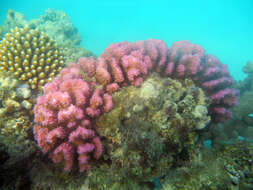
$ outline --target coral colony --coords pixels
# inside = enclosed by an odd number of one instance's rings
[[[24,28],[16,28],[11,30],[11,32],[6,34],[4,39],[0,43],[0,70],[6,71],[13,74],[18,80],[26,82],[32,89],[41,89],[44,84],[52,80],[52,78],[56,76],[64,65],[64,58],[62,54],[57,46],[55,41],[51,39],[42,32],[37,29],[30,29],[27,24]]]
[[[231,88],[233,80],[228,71],[227,66],[223,64],[215,57],[211,55],[206,55],[204,50],[201,46],[193,44],[187,41],[182,41],[174,43],[171,48],[167,48],[167,45],[161,40],[148,39],[150,40],[138,41],[133,43],[125,42],[109,45],[98,59],[92,58],[80,58],[77,64],[71,64],[66,68],[61,71],[59,76],[44,86],[44,95],[38,97],[36,105],[34,109],[35,117],[34,135],[43,153],[47,153],[52,160],[56,163],[63,163],[67,172],[78,166],[80,172],[88,170],[95,161],[98,160],[102,153],[102,144],[100,138],[96,135],[95,128],[92,121],[103,113],[108,112],[113,108],[113,103],[112,94],[117,91],[122,87],[129,85],[140,86],[150,72],[157,72],[163,77],[170,77],[176,79],[181,79],[190,78],[200,87],[204,90],[206,94],[211,100],[209,107],[209,113],[214,122],[223,122],[232,116],[232,112],[228,109],[237,104],[237,92]]]

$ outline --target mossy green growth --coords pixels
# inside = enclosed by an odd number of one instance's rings
[[[185,161],[190,159],[192,154],[194,154],[198,137],[198,131],[204,128],[208,123],[210,119],[207,113],[208,100],[202,90],[194,85],[192,81],[187,79],[183,81],[162,78],[156,74],[152,74],[147,79],[139,88],[132,86],[123,88],[118,92],[113,95],[115,106],[112,111],[104,115],[97,119],[94,126],[98,133],[102,137],[104,148],[104,153],[96,168],[92,170],[89,176],[89,180],[91,189],[103,189],[105,185],[109,189],[120,184],[125,184],[124,188],[121,185],[121,189],[131,189],[127,184],[136,184],[142,187],[144,183],[149,185],[154,177],[161,176],[172,166],[179,165]]]
[[[182,167],[175,168],[170,170],[161,181],[162,181],[162,190],[190,190],[188,189],[197,190],[227,190],[242,189],[249,190],[253,188],[252,182],[253,176],[253,164],[251,160],[252,155],[253,151],[253,144],[244,142],[242,143],[238,143],[231,145],[224,146],[217,149],[209,149],[205,150],[203,149],[198,153],[194,157],[191,162]]]

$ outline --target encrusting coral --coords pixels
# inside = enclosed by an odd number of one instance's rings
[[[20,160],[27,156],[28,156],[36,150],[36,145],[33,141],[33,139],[29,137],[31,133],[33,123],[32,122],[32,106],[34,97],[32,97],[31,91],[27,85],[22,84],[16,79],[11,76],[7,76],[7,74],[1,74],[0,77],[0,136],[1,142],[4,146],[9,157],[9,160]]]
[[[18,80],[26,82],[32,89],[41,89],[43,85],[47,82],[51,81],[56,74],[61,70],[64,64],[64,57],[57,46],[56,42],[48,38],[45,34],[40,32],[36,29],[30,29],[27,25],[23,28],[16,28],[11,30],[11,32],[6,34],[4,38],[0,43],[0,69],[9,73],[13,74]]]

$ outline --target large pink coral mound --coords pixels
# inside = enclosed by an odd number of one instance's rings
[[[230,75],[226,66],[220,62],[217,58],[211,55],[206,55],[204,50],[201,46],[192,44],[188,41],[182,41],[174,43],[171,48],[167,48],[167,45],[161,40],[151,39],[132,43],[128,42],[113,44],[106,48],[100,57],[96,59],[92,57],[88,58],[83,57],[79,59],[78,64],[71,64],[66,68],[61,71],[60,76],[54,79],[51,83],[47,83],[44,88],[44,95],[39,97],[36,105],[34,109],[36,126],[34,128],[35,138],[43,152],[48,154],[55,163],[63,163],[66,171],[71,170],[76,164],[81,172],[90,168],[92,163],[99,159],[102,153],[102,144],[100,140],[92,126],[92,120],[105,112],[109,112],[113,108],[113,103],[111,95],[122,87],[128,85],[133,85],[137,86],[141,85],[150,72],[157,72],[162,76],[182,80],[180,79],[190,78],[200,87],[204,90],[211,101],[209,108],[209,112],[214,122],[223,122],[232,116],[232,112],[228,109],[237,104],[237,91],[231,88],[234,81]]]
[[[80,69],[79,65],[72,64],[69,67],[62,70],[59,77],[55,78],[51,83],[47,83],[44,88],[44,95],[39,97],[34,108],[35,119],[34,134],[39,146],[44,154],[48,154],[55,163],[63,163],[65,171],[69,171],[74,167],[78,166],[81,172],[91,168],[91,163],[98,159],[102,153],[102,144],[99,137],[97,137],[93,128],[92,127],[92,119],[99,116],[103,112],[107,112],[111,110],[113,106],[111,95],[107,94],[102,90],[97,88],[94,83],[85,81],[79,73]]]
[[[209,113],[212,117],[212,120],[216,122],[223,122],[232,116],[232,112],[228,109],[237,104],[237,91],[231,88],[234,81],[230,75],[226,65],[222,64],[214,55],[205,54],[205,50],[201,46],[193,44],[188,41],[180,41],[173,44],[171,48],[167,48],[166,44],[161,40],[148,39],[150,40],[138,41],[133,43],[127,42],[118,43],[109,45],[98,59],[96,60],[92,58],[81,58],[79,61],[80,65],[83,65],[85,72],[96,78],[97,82],[104,86],[108,93],[112,93],[118,90],[122,86],[129,84],[139,86],[145,78],[150,72],[158,72],[162,76],[177,79],[191,78],[197,85],[203,88],[212,101],[209,107]]]

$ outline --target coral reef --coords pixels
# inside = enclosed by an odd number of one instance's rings
[[[243,68],[243,72],[248,75],[247,76],[245,80],[238,83],[237,85],[240,90],[240,94],[242,94],[246,91],[251,91],[253,88],[253,65],[249,60],[246,65]]]
[[[219,62],[217,58],[212,55],[205,55],[205,51],[201,46],[192,44],[187,41],[175,42],[169,50],[163,41],[150,39],[145,41],[139,41],[134,43],[124,42],[110,45],[97,60],[90,58],[85,58],[79,59],[79,63],[84,66],[84,71],[88,73],[90,77],[95,77],[97,82],[101,84],[111,93],[118,90],[120,87],[130,83],[131,85],[139,86],[149,73],[154,70],[164,76],[181,79],[190,78],[200,87],[204,89],[206,93],[211,100],[211,104],[209,107],[209,112],[212,117],[212,120],[218,122],[223,122],[227,119],[232,117],[232,112],[228,109],[237,104],[237,98],[238,92],[230,87],[234,82],[228,71],[227,66]]]
[[[1,144],[5,147],[5,151],[8,155],[9,159],[9,162],[13,162],[13,160],[20,160],[29,155],[35,151],[36,145],[31,135],[32,129],[32,106],[34,98],[30,92],[28,86],[18,82],[19,81],[9,76],[1,74],[0,77],[0,138]]]
[[[11,32],[6,34],[4,39],[0,42],[0,69],[4,71],[14,75],[17,79],[21,81],[25,81],[32,89],[41,89],[43,85],[47,82],[51,81],[54,76],[61,70],[64,63],[64,58],[61,52],[57,47],[56,42],[48,38],[45,34],[40,32],[36,29],[29,29],[28,24],[23,28],[16,28],[11,30]]]
[[[92,123],[93,127],[90,129],[96,129],[96,133],[100,136],[103,143],[103,154],[96,164],[94,164],[92,170],[88,172],[88,179],[85,174],[81,175],[76,173],[62,173],[59,167],[56,170],[52,163],[38,163],[31,173],[34,188],[38,186],[48,189],[64,189],[66,186],[80,189],[84,186],[88,186],[92,189],[145,189],[144,185],[148,190],[154,176],[160,176],[166,173],[169,168],[179,166],[190,160],[198,149],[197,145],[199,132],[208,124],[210,118],[207,114],[208,99],[200,88],[196,87],[191,80],[186,79],[181,82],[167,78],[161,78],[157,73],[153,73],[147,78],[139,88],[134,86],[128,86],[113,94],[113,98],[115,106],[111,111],[102,115]],[[47,175],[51,175],[50,180],[45,183],[45,179]],[[42,168],[43,172],[36,172]],[[87,183],[84,182],[86,178]]]
[[[201,150],[190,163],[182,167],[171,169],[163,179],[161,179],[162,183],[162,190],[175,190],[180,189],[185,190],[192,189],[196,190],[209,189],[215,190],[226,189],[242,189],[249,190],[253,188],[252,181],[253,175],[253,167],[251,159],[253,152],[253,148],[252,143],[234,143],[236,144],[228,145],[224,146],[218,149],[210,150]]]
[[[29,74],[28,70],[44,69],[49,69],[44,67],[48,55],[40,47],[43,42],[49,42],[52,49],[56,43],[59,45],[58,49],[67,61],[77,60],[81,56],[93,55],[92,53],[78,45],[80,42],[80,36],[68,17],[64,12],[55,10],[47,11],[46,15],[42,15],[39,19],[28,21],[24,15],[9,9],[6,20],[4,25],[0,26],[0,40],[1,40],[0,63],[3,70],[13,70],[18,69],[16,73],[2,71],[0,77],[0,134],[1,162],[0,167],[1,173],[0,178],[0,190],[3,184],[8,186],[15,182],[13,189],[18,189],[27,182],[25,174],[32,164],[31,160],[36,160],[35,154],[41,156],[36,147],[32,133],[33,117],[32,109],[39,91],[29,88],[37,88],[36,81],[32,82],[31,86],[24,83]],[[38,62],[37,66],[30,64],[37,50],[41,51],[39,54],[46,57],[44,61]],[[44,82],[50,80],[50,76],[45,77],[41,71],[38,75],[42,73],[39,79],[41,84],[38,86],[41,88]],[[15,63],[9,67],[9,63],[11,56],[16,57]],[[58,42],[53,42],[47,36],[57,37]],[[31,45],[32,52],[27,48],[26,45]],[[6,68],[6,61],[2,60],[2,56],[7,56],[3,58],[8,60]],[[49,53],[53,56],[57,56],[54,51]],[[39,47],[33,51],[32,47],[37,45]],[[47,72],[53,76],[53,70]],[[49,16],[51,20],[47,22],[45,21]],[[25,60],[21,57],[25,53]],[[22,53],[18,48],[22,48]],[[15,73],[17,78],[13,78]],[[25,35],[21,32],[27,32]],[[29,61],[27,65],[26,58]],[[50,63],[50,67],[54,66]],[[20,55],[16,56],[17,52]],[[23,73],[19,75],[22,70]],[[64,25],[63,29],[61,25]],[[44,31],[50,29],[49,31]],[[15,66],[20,66],[19,68]]]
[[[55,41],[60,42],[62,46],[75,46],[80,44],[81,40],[81,36],[78,32],[78,30],[73,24],[71,21],[69,16],[63,11],[51,9],[46,9],[44,14],[42,15],[37,19],[31,21],[30,24],[31,28],[33,26],[37,27],[40,31],[47,33],[47,35],[51,38],[55,39]]]
[[[223,182],[238,184],[238,171],[247,168],[249,157],[245,152],[250,151],[249,147],[235,146],[233,151],[237,153],[235,155],[227,150],[221,150],[217,155],[224,161],[218,162],[215,156],[211,162],[204,161],[212,166],[219,165],[212,171],[218,174],[208,173],[206,169],[200,170],[201,166],[192,164],[197,158],[202,156],[199,152],[199,134],[203,132],[210,120],[214,122],[223,122],[232,117],[231,107],[237,104],[237,91],[232,89],[233,81],[225,65],[221,64],[217,58],[211,55],[206,55],[204,49],[187,41],[176,42],[169,49],[163,41],[150,39],[133,43],[125,42],[110,45],[99,58],[80,58],[77,64],[70,64],[68,68],[62,70],[61,75],[45,85],[44,95],[38,98],[35,108],[35,124],[33,132],[38,145],[46,156],[37,153],[32,162],[27,162],[27,168],[33,168],[29,173],[33,189],[88,189],[88,185],[92,189],[154,189],[154,183],[153,178],[160,179],[163,183],[163,189],[174,189],[178,187],[188,189],[202,189],[212,183],[225,190]],[[76,62],[80,56],[92,56],[90,52],[80,47],[80,36],[68,17],[64,12],[50,9],[37,20],[27,21],[23,15],[10,9],[4,26],[0,27],[0,37],[9,32],[11,28],[28,26],[34,31],[39,30],[57,41],[61,52],[65,55],[66,62]],[[1,130],[5,139],[3,146],[12,147],[16,150],[16,145],[22,151],[27,144],[32,145],[28,136],[31,123],[29,116],[33,104],[29,90],[22,84],[15,88],[16,95],[8,99],[3,98],[1,111],[3,115]],[[229,170],[225,162],[237,157],[243,155],[242,165],[237,167],[235,177],[228,174]],[[198,170],[208,178],[197,181],[200,177]],[[249,182],[251,178],[246,179],[242,175],[239,179]],[[61,165],[68,172],[61,172]],[[28,156],[34,151],[28,148]],[[61,163],[59,168],[53,163]],[[84,173],[73,172],[78,169]],[[191,171],[195,178],[190,178]],[[252,173],[246,169],[248,176]],[[48,161],[47,156],[53,161]],[[20,75],[19,79],[25,78]],[[26,117],[22,117],[24,112]]]
[[[175,150],[180,153],[184,147],[180,141],[176,143],[177,139],[180,139],[180,135],[174,130],[176,134],[170,135],[171,126],[181,126],[180,129],[187,132],[181,137],[191,138],[188,135],[196,136],[190,133],[193,122],[195,129],[204,129],[209,120],[205,115],[210,114],[214,122],[224,121],[232,115],[229,109],[237,103],[237,94],[235,90],[230,88],[233,82],[229,74],[226,66],[222,64],[213,55],[204,55],[204,49],[187,41],[178,42],[173,44],[171,48],[167,49],[166,45],[162,40],[151,40],[141,41],[133,43],[126,42],[110,45],[98,59],[81,57],[78,64],[73,64],[61,71],[61,76],[57,78],[51,83],[45,84],[44,95],[38,98],[35,108],[35,122],[37,123],[34,128],[35,137],[39,145],[43,152],[48,154],[55,163],[64,162],[65,170],[70,171],[74,163],[79,162],[79,170],[83,171],[90,167],[91,156],[95,157],[95,160],[99,158],[102,152],[99,147],[102,147],[100,139],[97,145],[93,138],[99,139],[92,130],[94,119],[105,112],[109,112],[113,106],[112,97],[108,94],[113,94],[121,88],[129,84],[136,86],[140,86],[151,71],[155,71],[161,76],[177,78],[182,82],[191,79],[199,86],[203,89],[211,101],[207,112],[207,104],[206,99],[202,96],[200,105],[193,109],[191,108],[191,104],[198,104],[199,94],[205,94],[199,90],[193,90],[198,87],[191,88],[191,95],[187,96],[188,91],[184,92],[189,99],[183,101],[183,106],[188,106],[192,114],[180,121],[168,117],[169,114],[177,113],[179,102],[175,103],[166,102],[162,113],[153,114],[158,122],[164,124],[163,135],[162,139],[173,137],[174,146],[176,146]],[[135,118],[131,118],[130,121],[135,121],[136,125],[143,120],[138,120],[142,116]],[[102,122],[102,127],[106,132],[111,126],[106,126],[106,122]],[[98,124],[94,129],[99,131],[100,136],[107,136],[99,130]],[[136,105],[135,110],[143,110],[143,105]],[[189,113],[182,107],[178,113]],[[196,117],[204,119],[200,123],[196,122]],[[150,91],[146,90],[146,94],[156,90],[151,88]],[[194,118],[194,121],[187,121],[187,118]],[[159,145],[164,146],[162,142],[157,142]],[[176,114],[175,118],[179,119],[179,114]],[[124,128],[130,129],[132,124]],[[159,139],[157,133],[154,139]],[[142,169],[137,169],[138,172],[142,172]],[[139,134],[135,139],[141,138]],[[165,115],[165,118],[159,115],[160,114]],[[115,118],[121,118],[118,114]],[[141,165],[137,161],[136,166]],[[142,121],[149,120],[147,118]],[[166,160],[171,160],[166,157]]]
[[[131,185],[139,186],[140,183],[149,182],[155,177],[164,175],[169,168],[180,165],[184,162],[191,159],[193,154],[197,150],[198,132],[202,129],[206,127],[210,120],[210,118],[207,114],[208,99],[200,88],[196,87],[191,80],[186,79],[181,82],[167,78],[161,78],[157,73],[153,73],[147,78],[139,88],[133,86],[125,87],[113,95],[115,106],[112,111],[99,117],[95,122],[95,128],[104,141],[105,150],[99,165],[96,165],[89,174],[89,182],[91,189],[131,189]],[[125,183],[125,188],[121,185]]]
[[[219,146],[223,144],[231,144],[235,142],[244,140],[245,141],[249,141],[253,142],[253,116],[252,118],[253,109],[252,104],[253,106],[253,64],[249,62],[244,66],[243,70],[247,75],[246,80],[237,82],[234,86],[240,90],[240,95],[238,99],[240,103],[239,105],[233,108],[234,117],[230,120],[223,124],[220,124],[208,132],[212,138],[214,145]]]
[[[60,49],[63,53],[66,59],[66,63],[73,62],[77,61],[78,58],[82,56],[88,56],[95,55],[86,49],[80,46],[81,38],[76,27],[74,27],[70,19],[65,12],[57,10],[51,9],[47,9],[44,14],[37,19],[32,20],[28,21],[23,14],[20,13],[13,10],[9,10],[6,17],[5,24],[2,26],[0,26],[0,37],[8,32],[13,28],[18,27],[22,28],[28,25],[32,29],[37,29],[41,32],[44,32],[48,36],[56,41]]]
[[[6,33],[10,32],[11,29],[17,27],[22,28],[26,25],[28,25],[28,22],[23,14],[15,11],[11,9],[9,10],[8,11],[8,12],[6,16],[6,21],[5,19],[4,25],[0,26],[2,34],[3,37]]]
[[[113,105],[111,96],[100,89],[96,88],[95,84],[83,80],[80,71],[79,65],[71,64],[68,68],[64,68],[61,72],[59,77],[55,78],[51,83],[47,83],[44,88],[44,95],[38,98],[36,106],[34,108],[36,126],[34,126],[34,132],[35,138],[43,152],[49,154],[49,155],[55,163],[63,162],[65,171],[69,171],[78,163],[80,172],[90,169],[92,162],[100,157],[102,153],[102,144],[99,137],[97,137],[91,123],[91,119],[99,116],[102,112],[106,112],[110,111]]]
[[[77,60],[81,56],[88,56],[93,54],[87,50],[79,46],[80,40],[80,36],[68,17],[65,13],[61,11],[49,10],[37,20],[27,21],[24,15],[9,9],[6,20],[4,25],[0,26],[0,40],[1,45],[0,58],[1,70],[5,70],[0,73],[0,140],[1,162],[0,167],[1,173],[0,178],[0,189],[4,189],[2,185],[10,186],[15,183],[15,187],[5,189],[23,189],[21,186],[26,185],[27,179],[25,174],[32,164],[31,160],[35,161],[39,158],[43,157],[37,148],[32,133],[33,107],[36,97],[40,91],[34,90],[30,88],[37,88],[36,81],[25,84],[25,78],[29,78],[29,74],[28,70],[35,70],[38,75],[40,74],[36,69],[45,69],[47,58],[49,52],[43,52],[44,50],[40,48],[43,42],[48,42],[52,49],[57,43],[58,49],[67,61]],[[37,51],[41,55],[45,54],[46,60],[38,60],[37,66],[30,64]],[[38,88],[42,87],[44,82],[50,80],[49,74],[46,79],[43,72],[37,81],[41,83]],[[57,42],[50,43],[53,42],[46,36],[52,36],[49,38],[56,38]],[[18,69],[18,72],[4,72],[10,69],[13,70]],[[12,64],[11,55],[14,59],[14,64],[9,66],[9,60]],[[8,62],[2,59],[2,56],[6,56]],[[51,52],[53,58],[58,54]],[[50,73],[53,77],[53,70],[47,72]],[[38,46],[33,52],[32,48]],[[24,58],[22,57],[24,53],[27,54]],[[31,48],[25,47],[31,44]],[[16,48],[22,48],[21,52]],[[28,66],[25,58],[29,61]],[[45,19],[50,19],[47,23]],[[54,67],[52,63],[49,67]],[[16,78],[13,77],[16,73]],[[23,34],[24,31],[28,33]]]
[[[193,157],[189,162],[185,162],[180,166],[168,169],[165,175],[155,178],[161,182],[161,188],[156,187],[154,182],[143,182],[138,184],[134,184],[133,179],[129,179],[129,184],[121,184],[120,187],[114,185],[114,188],[122,190],[132,189],[141,190],[152,190],[156,189],[169,190],[175,190],[179,189],[186,190],[191,189],[195,190],[212,189],[216,190],[225,189],[243,189],[248,190],[252,189],[253,170],[252,163],[252,155],[253,147],[252,143],[236,143],[238,144],[227,145],[218,149],[201,149],[195,153]],[[67,189],[80,190],[88,189],[93,190],[89,185],[90,181],[84,175],[69,173],[63,173],[59,170],[51,167],[50,163],[45,164],[37,159],[27,162],[32,164],[32,166],[28,166],[30,170],[24,170],[21,177],[10,185],[6,189],[14,189],[20,186],[26,184],[25,189],[37,190],[41,189],[54,190],[63,190]],[[114,189],[105,186],[103,189]],[[5,189],[1,184],[0,185],[1,189]],[[106,171],[103,175],[109,175]],[[0,175],[0,180],[4,177]]]

